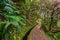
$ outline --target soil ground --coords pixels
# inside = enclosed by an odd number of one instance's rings
[[[28,40],[50,40],[50,39],[41,29],[40,25],[39,24],[35,26],[32,30],[29,36],[30,36],[30,39]]]

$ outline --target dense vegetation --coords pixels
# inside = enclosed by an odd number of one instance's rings
[[[0,0],[0,39],[3,40],[10,40],[8,39],[12,40],[10,39],[15,40],[16,40],[17,35],[21,32],[21,26],[25,25],[25,21],[26,17],[14,6],[16,6],[14,2],[10,0]]]
[[[60,36],[60,16],[59,18],[60,14],[59,13],[60,11],[57,7],[55,10],[56,5],[54,3],[47,1],[49,0],[42,1],[44,0],[0,0],[0,40],[22,40],[26,33],[36,25],[38,23],[36,21],[40,22],[39,21],[40,18],[42,21],[42,28],[45,32],[47,35],[48,33],[48,35],[51,39],[52,40],[59,40],[60,38],[59,34]]]

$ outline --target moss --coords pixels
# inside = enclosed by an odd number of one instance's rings
[[[24,27],[23,28],[23,29],[19,35],[19,36],[18,40],[22,40],[23,38],[29,30],[35,26],[37,24],[32,24],[34,25],[28,25]]]

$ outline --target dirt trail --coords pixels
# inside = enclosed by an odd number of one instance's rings
[[[39,24],[35,26],[36,27],[32,29],[30,36],[30,40],[50,40],[50,38],[43,32],[42,31],[40,28],[40,25]]]

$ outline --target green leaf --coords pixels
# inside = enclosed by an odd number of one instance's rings
[[[8,22],[7,22],[5,26],[5,29],[7,29],[7,27],[12,23]]]
[[[8,12],[13,13],[13,9],[11,7],[7,6],[5,6],[4,10]]]

